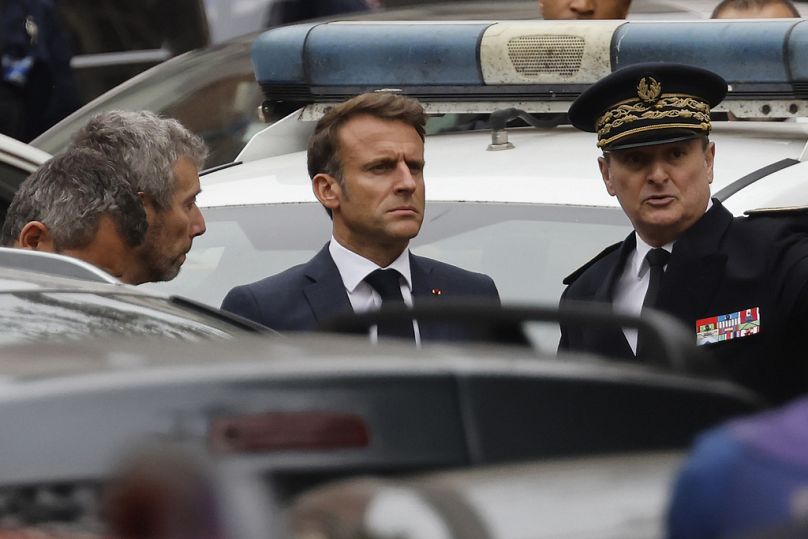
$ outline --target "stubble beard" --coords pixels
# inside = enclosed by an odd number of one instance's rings
[[[179,262],[180,255],[172,259],[161,247],[163,243],[161,240],[164,228],[161,221],[156,220],[149,228],[143,243],[139,248],[139,258],[143,266],[143,271],[145,275],[144,282],[154,282],[169,281],[175,278],[179,273],[181,265]]]

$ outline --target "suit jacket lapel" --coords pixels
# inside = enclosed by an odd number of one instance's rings
[[[412,284],[413,305],[417,305],[426,298],[432,298],[432,288],[429,275],[431,269],[421,262],[418,257],[410,253],[410,265]],[[437,337],[436,333],[437,329],[434,324],[425,323],[419,322],[419,330],[422,341],[432,339]]]
[[[596,301],[606,303],[613,303],[615,288],[619,279],[622,274],[624,267],[628,258],[636,248],[636,238],[633,232],[624,240],[619,250],[617,262],[609,270],[599,287],[595,292],[593,299]]]
[[[657,304],[658,308],[671,314],[684,321],[690,320],[694,321],[701,316],[712,302],[723,278],[727,259],[726,254],[719,252],[720,243],[733,220],[733,215],[715,200],[712,208],[694,225],[683,234],[675,243],[669,263],[664,275]]]
[[[327,243],[307,264],[305,270],[306,276],[313,282],[304,288],[303,292],[308,301],[315,319],[320,323],[341,314],[353,312],[352,307],[339,271],[330,254]]]
[[[615,288],[630,254],[636,249],[636,239],[633,231],[621,245],[616,262],[611,266],[593,295],[593,301],[611,305],[613,301]],[[605,327],[589,332],[591,340],[590,348],[611,357],[626,358],[633,358],[634,354],[621,327]]]

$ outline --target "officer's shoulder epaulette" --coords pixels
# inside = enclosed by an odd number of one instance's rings
[[[773,217],[783,217],[808,214],[808,206],[790,206],[786,207],[759,208],[745,211],[743,214],[751,218],[758,217],[764,217],[768,216]]]
[[[614,251],[621,246],[622,242],[618,242],[606,248],[582,266],[563,279],[563,284],[568,285],[572,283],[576,280],[590,267],[598,261]]]

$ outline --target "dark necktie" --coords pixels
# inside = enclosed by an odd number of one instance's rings
[[[403,305],[403,297],[401,293],[400,282],[400,273],[393,269],[383,270],[378,268],[363,279],[382,297],[382,306],[389,305]],[[390,322],[383,322],[378,325],[378,336],[380,340],[386,337],[402,338],[414,341],[415,337],[412,320],[408,319]]]
[[[655,307],[658,296],[662,278],[664,273],[664,268],[671,254],[663,248],[654,248],[649,251],[645,258],[650,266],[649,285],[643,302],[642,309]],[[649,352],[647,338],[642,332],[638,335],[637,350],[637,357],[644,357]]]
[[[663,248],[654,248],[649,251],[645,257],[649,265],[650,269],[649,284],[643,303],[643,308],[649,307],[653,308],[655,306],[664,271],[664,267],[667,263],[671,254]]]

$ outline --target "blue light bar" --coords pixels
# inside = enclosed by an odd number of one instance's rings
[[[649,61],[676,62],[695,65],[714,71],[724,77],[732,87],[729,99],[774,98],[805,98],[808,94],[803,86],[808,80],[808,26],[799,20],[784,19],[761,21],[715,21],[695,23],[689,22],[627,24],[617,29],[614,37],[620,48],[613,48],[613,69],[636,63]]]
[[[269,100],[312,103],[338,101],[364,91],[391,89],[429,101],[572,101],[583,89],[617,68],[640,62],[663,61],[696,64],[721,74],[732,85],[728,100],[803,100],[808,98],[808,23],[799,19],[748,21],[717,20],[678,22],[626,21],[515,21],[493,22],[337,22],[298,25],[270,30],[261,35],[252,46],[256,77]]]

